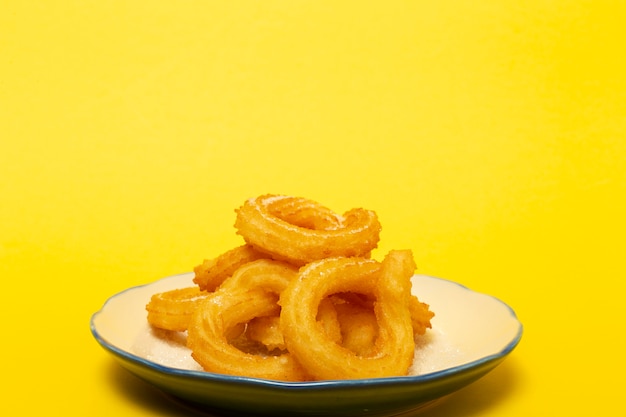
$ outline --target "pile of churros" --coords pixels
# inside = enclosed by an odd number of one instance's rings
[[[236,211],[235,228],[244,241],[242,245],[205,261],[194,268],[194,286],[154,294],[147,305],[147,320],[152,326],[169,331],[187,333],[187,345],[194,359],[208,372],[284,381],[302,381],[374,378],[406,375],[413,362],[416,336],[424,334],[431,327],[432,311],[411,292],[411,280],[416,268],[411,250],[391,250],[381,262],[371,258],[371,252],[378,246],[381,226],[375,211],[358,208],[339,214],[307,198],[268,194],[247,200]]]

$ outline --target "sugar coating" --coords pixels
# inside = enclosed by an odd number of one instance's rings
[[[146,329],[140,333],[131,348],[131,352],[140,357],[160,365],[179,369],[201,371],[202,367],[191,357],[191,350],[186,347],[186,332],[170,332],[154,328],[146,323]]]
[[[450,342],[446,337],[444,333],[433,328],[424,335],[416,337],[416,346],[413,364],[409,370],[409,375],[420,375],[434,372],[458,366],[463,360],[464,355],[461,349]]]

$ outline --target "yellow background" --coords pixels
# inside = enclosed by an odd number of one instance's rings
[[[89,416],[182,416],[185,411],[118,367],[90,335],[89,318],[109,296],[126,288],[180,272],[241,242],[233,231],[234,209],[249,197],[268,192],[308,196],[340,212],[358,205],[378,211],[383,227],[379,255],[392,248],[413,248],[421,273],[447,278],[502,299],[514,308],[526,329],[520,345],[506,361],[486,377],[454,395],[424,416],[617,415],[624,411],[621,379],[625,371],[623,294],[626,222],[626,113],[626,5],[620,1],[420,1],[350,2],[320,1],[3,1],[0,5],[0,249],[3,397],[0,408],[30,415]]]

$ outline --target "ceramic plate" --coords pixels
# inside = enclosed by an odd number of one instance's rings
[[[522,326],[512,309],[496,298],[472,291],[462,285],[442,279],[419,275],[413,276],[413,290],[420,300],[429,304],[436,315],[432,321],[433,328],[418,340],[413,368],[410,376],[372,379],[294,383],[224,375],[203,372],[193,360],[184,344],[184,334],[166,335],[154,330],[147,324],[145,306],[153,293],[192,285],[193,273],[186,273],[162,279],[147,285],[131,288],[111,297],[91,319],[91,331],[98,342],[118,360],[123,367],[172,396],[195,408],[218,414],[254,416],[393,416],[423,407],[471,383],[495,368],[517,346],[522,334]]]

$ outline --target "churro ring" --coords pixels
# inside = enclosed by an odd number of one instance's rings
[[[361,208],[356,208],[348,211],[342,216],[315,202],[303,198],[268,194],[247,200],[236,212],[235,228],[245,241],[259,251],[277,259],[282,259],[297,265],[302,265],[317,260],[330,257],[349,257],[356,256],[367,257],[378,244],[381,226],[375,212]]]
[[[203,263],[194,268],[194,277],[193,282],[199,286],[203,290],[211,292],[216,289],[241,266],[245,264],[261,258],[266,258],[267,256],[256,250],[251,246],[246,244],[232,249],[212,259],[204,260]]]
[[[154,294],[146,306],[147,313],[147,319],[150,324],[160,329],[175,331],[186,331],[192,314],[200,303],[210,294],[202,291],[197,287],[187,287]]]
[[[411,295],[411,280],[415,267],[411,251],[390,251],[382,263],[362,258],[332,258],[311,263],[300,270],[298,278],[290,283],[281,296],[281,326],[287,347],[312,377],[319,380],[368,378],[406,375],[413,360],[415,344],[409,306]],[[373,354],[362,356],[336,343],[317,324],[315,320],[320,302],[326,297],[338,292],[354,292],[374,295],[376,299],[374,309],[378,325],[378,331]]]
[[[192,356],[206,371],[225,374],[277,380],[294,381],[300,381],[308,379],[305,372],[294,357],[289,353],[276,356],[266,356],[244,352],[230,343],[226,336],[229,329],[258,317],[272,316],[278,314],[277,295],[260,289],[235,292],[218,290],[205,300],[192,316],[188,332],[187,345],[192,351]]]
[[[243,351],[233,344],[228,335],[231,329],[258,319],[269,317],[278,317],[281,308],[277,303],[279,295],[296,276],[296,271],[293,267],[282,262],[262,259],[244,264],[198,307],[192,317],[188,330],[187,346],[191,349],[193,358],[207,371],[226,374],[278,380],[299,381],[308,379],[307,375],[295,358],[289,352],[278,355],[265,355]]]

